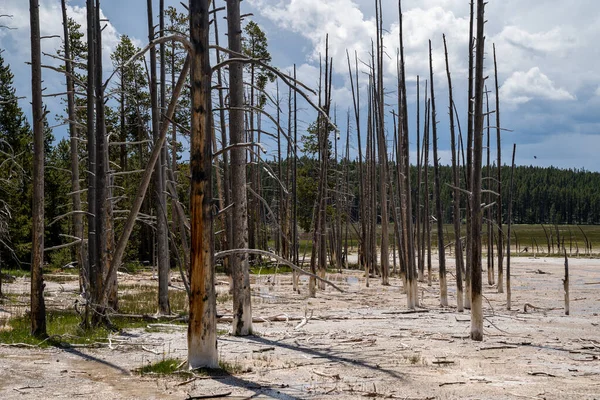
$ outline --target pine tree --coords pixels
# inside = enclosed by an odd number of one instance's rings
[[[16,267],[21,268],[21,261],[25,261],[31,252],[31,206],[32,184],[29,174],[33,166],[33,138],[31,128],[18,102],[18,98],[13,83],[14,76],[11,71],[10,66],[6,65],[2,56],[3,50],[0,50],[0,166],[0,215],[0,219],[3,227],[0,245],[0,256],[3,266]]]

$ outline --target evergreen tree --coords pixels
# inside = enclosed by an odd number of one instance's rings
[[[10,66],[6,65],[2,56],[3,50],[0,50],[0,192],[0,219],[4,219],[2,223],[4,234],[0,243],[0,259],[4,265],[11,267],[22,267],[21,262],[28,260],[31,249],[31,206],[32,184],[29,174],[33,166],[33,138],[31,128],[18,102],[18,98],[13,83],[14,76],[11,71]]]

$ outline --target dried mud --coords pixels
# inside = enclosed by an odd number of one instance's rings
[[[253,315],[258,318],[277,317],[278,321],[256,322],[254,328],[256,335],[243,338],[220,334],[218,344],[220,359],[237,372],[231,374],[192,377],[140,375],[136,368],[168,357],[186,359],[186,327],[155,327],[150,333],[144,329],[128,329],[112,336],[110,345],[101,348],[47,349],[0,346],[0,399],[75,399],[184,399],[191,396],[226,395],[221,398],[327,399],[387,398],[414,399],[600,399],[600,260],[570,259],[570,316],[564,315],[563,286],[564,260],[557,258],[512,258],[512,310],[506,310],[506,296],[487,284],[484,288],[485,337],[483,343],[469,340],[470,318],[468,311],[459,314],[454,307],[440,308],[435,275],[433,286],[419,285],[422,308],[416,313],[408,313],[400,279],[390,278],[391,286],[382,286],[378,279],[370,279],[370,286],[366,289],[363,275],[356,270],[326,276],[346,291],[341,294],[329,286],[312,299],[307,297],[307,282],[303,278],[300,294],[292,291],[290,274],[253,277]],[[73,302],[77,281],[59,283],[47,282],[53,304],[68,305]],[[3,288],[17,292],[27,289],[27,281],[21,279]],[[449,276],[449,302],[456,305],[454,279]],[[230,314],[230,303],[218,303],[218,314]],[[126,277],[131,281],[156,284],[145,277]],[[219,332],[229,330],[229,323],[218,323]],[[523,311],[527,303],[538,308]],[[227,285],[219,285],[218,290],[227,292]]]

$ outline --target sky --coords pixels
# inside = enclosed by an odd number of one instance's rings
[[[507,130],[502,133],[503,164],[508,162],[513,143],[517,144],[516,163],[520,165],[549,166],[600,171],[600,113],[596,112],[600,105],[600,50],[595,41],[600,37],[600,2],[593,0],[566,1],[562,0],[490,0],[486,10],[486,71],[491,110],[495,109],[492,43],[496,46],[498,60],[501,125]],[[329,35],[330,54],[333,58],[333,99],[339,121],[345,121],[347,111],[352,105],[345,50],[367,62],[372,40],[375,36],[374,0],[244,0],[241,13],[250,13],[267,35],[273,65],[284,71],[290,71],[295,63],[300,80],[316,89],[319,77],[319,56],[325,53],[325,36]],[[441,163],[449,163],[448,90],[445,69],[442,35],[447,37],[454,95],[462,127],[466,126],[469,19],[469,2],[465,0],[403,0],[403,13],[411,143],[415,148],[417,74],[421,79],[421,100],[428,77],[428,40],[432,41],[439,143]],[[30,69],[26,63],[30,58],[28,0],[0,0],[0,15],[13,15],[0,18],[0,31],[0,44],[5,62],[11,65],[22,107],[29,113]],[[111,73],[109,53],[117,46],[120,35],[128,34],[139,47],[147,43],[146,0],[102,0],[102,13],[108,21],[103,36],[106,75]],[[389,112],[396,106],[396,53],[398,46],[398,1],[382,0],[385,54],[384,75],[388,93],[386,100]],[[62,35],[60,0],[40,0],[42,36]],[[64,78],[55,72],[44,70],[46,93],[64,92]],[[70,0],[68,12],[71,17],[85,27],[84,0]],[[53,54],[60,43],[59,37],[43,40],[42,51]],[[57,98],[45,98],[52,115],[61,114],[64,107]],[[305,126],[316,117],[307,105],[301,105],[300,118]],[[226,31],[223,11],[219,17],[221,32]],[[179,1],[165,0],[166,4],[183,9]],[[64,127],[57,127],[54,135],[60,137],[66,132]],[[44,56],[44,64],[57,64],[55,60]],[[388,136],[391,140],[391,122],[386,120]],[[496,151],[494,135],[491,148],[493,158]],[[225,6],[225,1],[218,0],[217,6]],[[363,89],[366,79],[362,73]]]

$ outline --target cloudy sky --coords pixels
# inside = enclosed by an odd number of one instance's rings
[[[600,115],[596,112],[600,105],[600,50],[594,43],[600,36],[600,2],[593,0],[566,1],[562,0],[490,0],[486,10],[486,64],[489,90],[493,90],[492,42],[496,45],[499,71],[502,126],[512,131],[503,133],[503,160],[508,160],[512,144],[517,143],[517,164],[574,168],[600,171]],[[299,76],[306,84],[317,87],[319,54],[324,54],[325,36],[329,33],[330,53],[334,59],[334,97],[339,119],[343,120],[352,100],[347,76],[346,49],[366,61],[375,32],[374,0],[247,0],[242,3],[244,13],[251,13],[267,34],[274,65],[286,71],[297,64]],[[415,130],[416,75],[420,75],[422,83],[428,76],[428,40],[432,39],[440,141],[442,161],[448,162],[448,90],[444,68],[442,34],[447,36],[455,97],[463,126],[466,106],[466,88],[469,2],[465,0],[405,0],[403,4],[406,61],[411,116],[410,120],[412,135]],[[0,17],[0,24],[14,29],[0,29],[0,43],[5,61],[11,64],[19,96],[30,97],[29,70],[25,63],[29,58],[29,31],[28,0],[0,0],[0,14],[10,14],[12,18]],[[110,50],[115,48],[121,34],[129,34],[139,46],[147,41],[146,0],[102,0],[102,12],[109,21],[103,35],[107,65]],[[386,54],[385,77],[390,93],[387,101],[391,108],[395,100],[395,56],[398,45],[398,21],[397,0],[383,0]],[[60,35],[62,31],[59,0],[41,0],[42,35]],[[49,71],[44,71],[44,85],[49,93],[63,91],[63,77]],[[69,0],[69,15],[85,26],[84,0]],[[45,39],[42,50],[51,53],[60,44],[60,39]],[[50,110],[58,114],[62,108],[58,101],[47,100]],[[315,117],[307,109],[302,117],[307,123]],[[178,1],[166,0],[167,4],[182,8]],[[21,101],[23,108],[29,107],[28,99]],[[60,136],[65,131],[58,127],[56,135]]]

